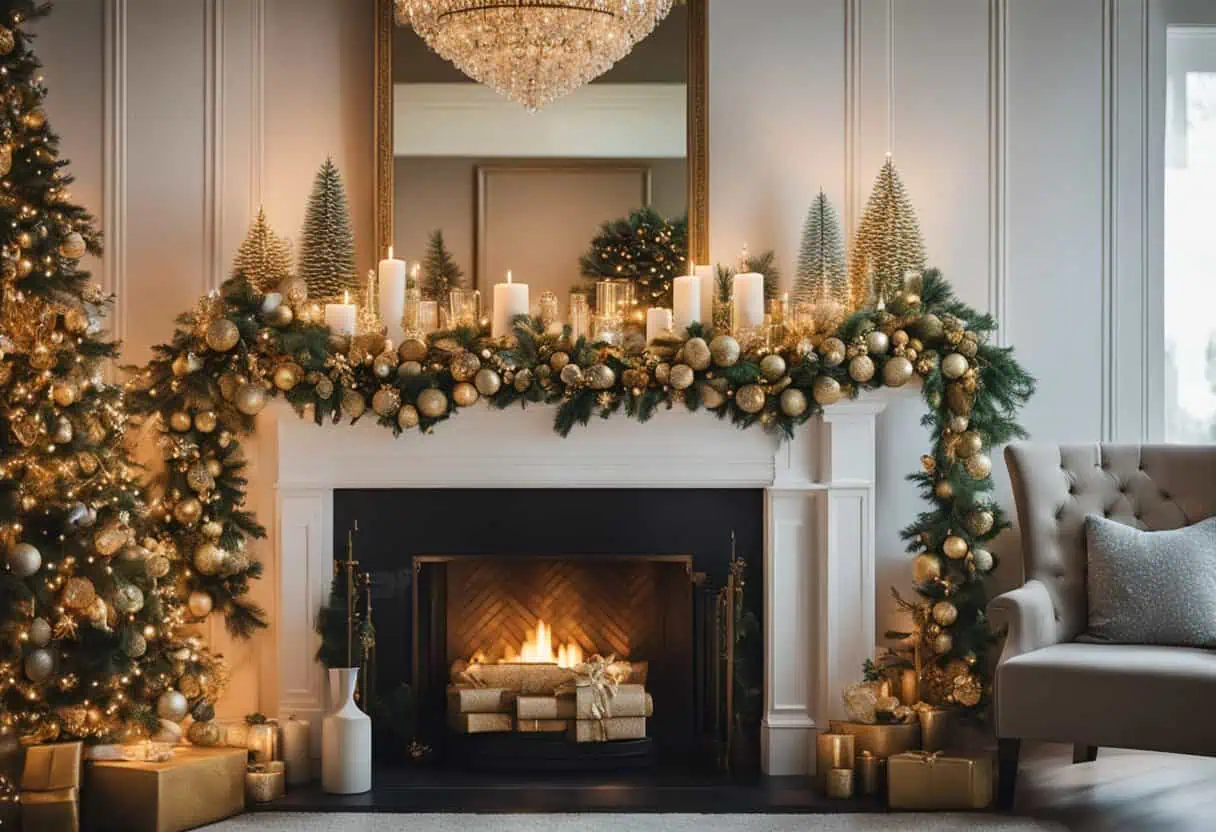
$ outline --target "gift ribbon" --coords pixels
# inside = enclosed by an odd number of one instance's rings
[[[601,722],[611,716],[611,699],[616,695],[621,680],[619,668],[615,667],[615,656],[605,658],[597,654],[572,669],[575,676],[573,683],[564,684],[557,689],[557,695],[572,693],[579,687],[590,688],[592,696],[591,717]]]
[[[927,751],[910,751],[905,753],[920,759],[920,761],[931,765],[936,763],[942,753],[941,751],[925,752]]]

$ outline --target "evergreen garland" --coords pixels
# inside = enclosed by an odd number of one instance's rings
[[[624,279],[636,281],[639,306],[671,307],[672,281],[676,277],[687,273],[688,238],[686,217],[668,221],[650,207],[633,210],[628,217],[604,223],[579,262],[583,277],[593,280]]]
[[[816,303],[828,301],[844,306],[849,305],[849,291],[845,265],[845,249],[839,217],[822,189],[816,197],[809,211],[803,230],[793,290],[793,300],[797,303]]]
[[[263,207],[259,209],[235,257],[231,274],[244,274],[258,291],[265,293],[278,291],[283,282],[291,275],[291,248],[288,241],[274,233],[268,222]]]
[[[299,276],[305,281],[310,298],[320,302],[341,300],[345,292],[350,292],[352,297],[357,297],[360,286],[355,263],[354,237],[345,187],[340,173],[331,158],[327,158],[318,172],[307,207],[300,249],[298,269]]]
[[[429,236],[427,252],[423,261],[421,272],[422,283],[421,290],[424,298],[437,301],[442,309],[448,306],[450,293],[453,288],[466,288],[464,274],[447,248],[441,229],[434,229]]]

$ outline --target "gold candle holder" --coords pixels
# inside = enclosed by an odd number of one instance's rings
[[[901,671],[899,682],[899,699],[902,704],[908,707],[912,707],[920,701],[919,682],[919,675],[915,669],[908,668]]]
[[[880,760],[869,751],[862,751],[857,757],[855,763],[855,781],[862,795],[873,795],[879,792],[879,780]]]
[[[825,791],[828,798],[835,799],[848,799],[852,797],[854,792],[854,773],[852,768],[834,768],[828,772]]]
[[[285,793],[285,764],[280,761],[272,761],[264,763],[256,763],[249,766],[245,778],[246,797],[250,802],[259,803],[269,802],[282,797]]]
[[[816,770],[826,786],[827,773],[836,769],[852,769],[855,753],[855,740],[853,736],[846,734],[823,733],[817,736],[817,765]]]

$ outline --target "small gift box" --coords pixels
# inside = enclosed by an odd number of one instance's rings
[[[34,746],[27,749],[21,783],[21,807],[22,827],[27,830],[38,830],[42,832],[76,832],[79,828],[79,789],[83,746],[81,741],[57,744]]]
[[[514,702],[514,692],[501,688],[477,688],[450,686],[448,690],[448,707],[458,713],[512,713]]]
[[[993,786],[992,759],[988,756],[959,753],[921,752],[899,753],[888,758],[888,802],[890,807],[900,809],[973,810],[986,808],[992,800]]]
[[[246,797],[250,802],[259,803],[271,802],[285,795],[285,764],[279,760],[270,762],[250,764],[245,775],[245,791]]]
[[[522,718],[516,720],[516,731],[522,733],[565,733],[569,728],[572,720],[560,719],[530,719]]]
[[[564,695],[562,696],[520,696],[516,703],[516,715],[519,720],[564,720],[576,718],[576,701],[574,696]]]
[[[456,732],[466,734],[504,732],[513,731],[513,716],[508,713],[449,713],[449,724]]]
[[[601,742],[630,739],[640,739],[646,737],[646,719],[642,717],[610,717],[605,719],[581,719],[571,722],[568,737],[578,742]]]
[[[831,734],[850,734],[855,737],[855,753],[868,751],[881,760],[903,752],[917,750],[920,746],[921,735],[919,722],[875,724],[831,720],[829,724]]]

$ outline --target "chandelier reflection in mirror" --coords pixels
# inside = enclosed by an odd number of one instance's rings
[[[398,24],[409,24],[432,49],[471,78],[534,111],[596,78],[629,53],[637,42],[646,37],[669,13],[673,0],[395,0]]]

